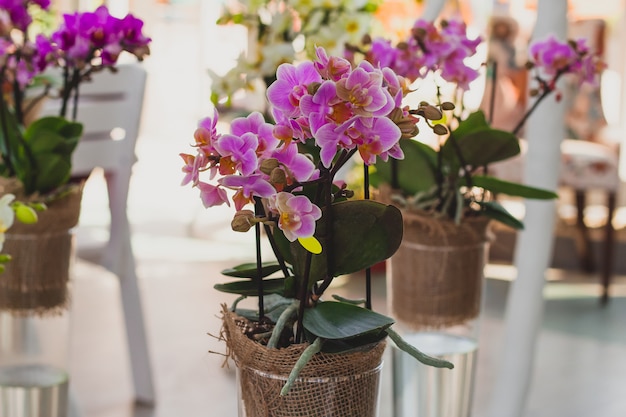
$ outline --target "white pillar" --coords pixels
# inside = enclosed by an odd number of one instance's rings
[[[426,0],[424,10],[421,17],[422,19],[433,22],[438,18],[446,2],[445,0]]]
[[[545,272],[550,263],[553,247],[553,234],[556,216],[555,201],[527,200],[526,204],[525,229],[518,235],[515,262],[518,272],[516,280],[512,284],[507,305],[504,341],[488,414],[489,417],[521,417],[524,412],[533,370],[536,341],[543,317]],[[555,190],[557,186],[560,161],[560,144],[565,134],[564,123],[564,103],[557,103],[553,94],[547,97],[529,119],[526,130],[529,147],[525,163],[525,182],[530,185]],[[567,23],[567,0],[539,0],[536,25],[533,36],[534,40],[543,39],[549,34],[553,34],[561,40],[565,40]]]

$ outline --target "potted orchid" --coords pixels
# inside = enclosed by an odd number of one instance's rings
[[[377,0],[354,1],[342,0],[322,2],[273,0],[254,1],[246,0],[239,0],[226,4],[217,22],[221,25],[234,24],[244,26],[248,32],[248,50],[240,55],[235,66],[223,75],[209,71],[212,81],[212,100],[215,105],[231,106],[234,93],[240,90],[252,91],[259,88],[259,80],[265,88],[275,79],[277,67],[283,63],[291,63],[299,59],[315,58],[315,47],[323,47],[329,54],[338,55],[342,54],[346,43],[358,43],[363,35],[371,31],[373,26],[373,15],[381,1]]]
[[[31,248],[22,253],[12,236],[63,231],[65,235],[78,222],[81,185],[71,181],[71,156],[82,134],[82,125],[76,122],[80,85],[98,71],[113,70],[121,52],[129,52],[141,60],[149,51],[147,44],[151,41],[142,34],[142,21],[131,15],[121,19],[111,16],[106,7],[100,7],[94,12],[67,14],[58,28],[52,34],[34,33],[32,14],[48,11],[50,2],[46,0],[26,1],[0,3],[0,83],[2,90],[0,97],[0,174],[2,178],[2,194],[11,193],[25,203],[20,210],[49,208],[41,216],[36,225],[16,225],[10,230],[6,249],[16,262],[34,264],[27,259],[34,256],[40,259],[48,259],[43,253],[34,255]],[[38,117],[39,105],[49,96],[60,96],[62,105],[57,117]],[[66,278],[67,260],[58,265],[59,274],[50,274],[51,266],[59,264],[51,259],[44,269],[49,277],[59,275],[63,282]],[[18,266],[9,264],[3,282],[6,286],[10,276],[19,277]],[[58,237],[64,242],[69,254],[69,240]],[[62,306],[66,299],[60,296],[58,300]],[[70,106],[74,108],[72,114],[68,114]],[[56,79],[52,74],[60,74]],[[31,216],[37,215],[31,210]]]
[[[130,15],[120,19],[111,16],[106,7],[99,7],[96,11],[66,14],[56,30],[50,34],[38,33],[32,15],[49,12],[50,0],[0,1],[0,182],[0,233],[4,239],[4,271],[0,279],[0,332],[9,336],[0,355],[0,381],[10,400],[2,407],[10,415],[17,415],[28,409],[35,415],[66,415],[68,375],[66,369],[66,340],[63,336],[69,301],[68,287],[70,267],[73,256],[73,228],[79,220],[82,182],[71,179],[71,156],[82,134],[82,124],[75,122],[79,105],[79,86],[98,71],[113,70],[121,52],[129,52],[141,60],[147,54],[149,39],[142,34],[142,21]],[[61,98],[62,105],[58,116],[40,117],[39,107],[48,96]],[[32,349],[25,339],[35,328],[41,349]],[[26,221],[14,222],[15,217]]]
[[[468,111],[463,105],[463,93],[480,74],[466,62],[475,54],[481,39],[469,39],[463,22],[444,21],[439,24],[418,20],[407,38],[396,45],[383,39],[373,39],[367,48],[351,48],[353,62],[360,58],[383,68],[390,68],[418,86],[428,79],[438,83],[434,105],[424,101],[413,107],[401,105],[394,115],[405,137],[399,142],[405,159],[382,161],[376,164],[372,182],[381,201],[401,207],[404,224],[403,243],[389,261],[387,288],[389,310],[418,348],[424,344],[431,347],[424,350],[431,355],[460,355],[471,360],[477,348],[478,325],[485,265],[490,237],[489,223],[494,220],[518,229],[523,228],[523,223],[507,211],[496,199],[499,194],[534,199],[550,199],[558,197],[555,192],[501,180],[489,175],[489,165],[520,154],[519,131],[540,102],[556,91],[558,79],[568,74],[590,82],[594,81],[602,65],[582,41],[559,42],[554,37],[531,44],[528,67],[532,72],[532,105],[512,132],[492,128],[482,110]],[[433,131],[436,140],[434,145],[414,140],[419,126]],[[441,403],[448,398],[469,398],[470,392],[442,393]],[[442,94],[445,82],[454,86],[450,99]],[[402,397],[404,387],[398,386],[395,391]],[[458,415],[467,415],[470,409],[462,409]],[[402,376],[404,369],[394,369]],[[498,109],[492,104],[491,114]]]
[[[365,61],[353,68],[346,59],[327,55],[323,48],[318,48],[316,60],[278,66],[275,82],[267,89],[268,103],[275,121],[270,123],[258,112],[233,120],[228,133],[217,132],[217,113],[201,122],[195,133],[195,154],[183,154],[185,183],[198,188],[205,207],[232,203],[236,211],[232,223],[233,230],[243,232],[254,229],[257,243],[255,261],[225,270],[223,274],[236,279],[231,282],[214,285],[217,290],[241,296],[232,306],[223,310],[223,334],[238,370],[242,394],[242,408],[246,416],[310,416],[314,415],[375,416],[379,370],[386,337],[418,359],[432,366],[452,367],[451,363],[426,356],[407,344],[391,327],[394,320],[371,310],[371,295],[368,291],[363,304],[338,297],[333,301],[327,292],[334,278],[363,270],[391,256],[402,241],[402,216],[396,207],[369,200],[354,200],[352,191],[334,180],[338,170],[357,154],[369,166],[378,159],[401,158],[401,129],[390,116],[398,108],[404,92],[401,81],[391,69],[379,69]],[[261,256],[261,230],[271,243],[273,262]],[[257,297],[256,310],[239,308],[239,300],[246,297]]]

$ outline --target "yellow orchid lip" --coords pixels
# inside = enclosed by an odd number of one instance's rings
[[[322,246],[320,242],[313,236],[309,236],[311,237],[300,238],[299,236],[298,240],[301,245],[308,251],[314,254],[320,254],[322,251]]]

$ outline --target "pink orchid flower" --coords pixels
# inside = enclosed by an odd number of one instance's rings
[[[294,196],[293,194],[285,192],[280,192],[268,198],[268,205],[270,210],[278,215],[278,226],[283,232],[286,238],[292,242],[299,238],[305,238],[313,236],[315,229],[315,224],[316,220],[320,219],[322,214],[321,209],[315,205],[305,196]]]
[[[277,70],[277,80],[268,87],[266,95],[271,105],[282,112],[288,117],[292,118],[297,117],[300,113],[299,104],[302,97],[308,93],[307,88],[308,85],[315,82],[322,83],[322,78],[316,70],[312,62],[306,61],[297,66],[290,64],[281,64]]]

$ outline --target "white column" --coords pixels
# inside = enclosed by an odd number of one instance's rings
[[[504,341],[488,415],[490,417],[521,417],[524,412],[533,370],[536,341],[543,317],[545,272],[551,260],[556,213],[555,201],[539,201],[527,200],[526,204],[525,229],[518,235],[515,262],[518,272],[516,280],[512,284],[507,305]],[[557,103],[553,94],[547,97],[533,114],[527,125],[528,152],[525,162],[525,180],[527,184],[554,190],[557,186],[560,161],[560,144],[565,134],[563,103]],[[542,39],[551,33],[561,40],[566,38],[567,16],[567,0],[539,0],[536,25],[533,36],[533,40]]]
[[[445,0],[426,0],[424,9],[421,18],[428,21],[435,21],[439,16],[446,2]]]

